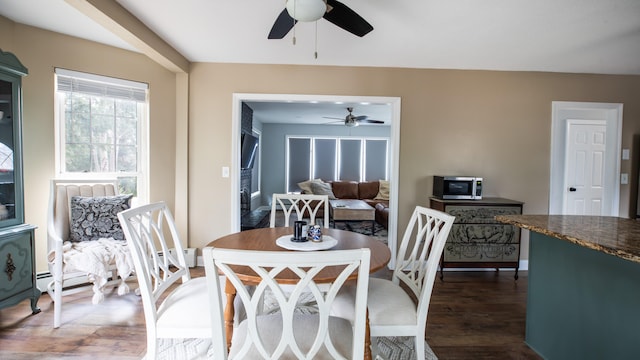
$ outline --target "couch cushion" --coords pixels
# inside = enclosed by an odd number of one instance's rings
[[[311,179],[297,184],[298,186],[302,191],[302,193],[312,194],[313,192],[311,188],[311,184],[314,183],[318,182],[322,182],[322,180],[320,179]]]
[[[371,199],[375,198],[379,191],[379,181],[368,181],[366,182],[360,182],[358,187],[359,191],[359,199]]]
[[[311,185],[312,194],[317,195],[327,195],[329,199],[336,199],[336,197],[333,192],[330,184],[322,182],[312,182]]]
[[[359,194],[358,193],[358,182],[354,181],[336,181],[331,183],[333,191],[336,198],[341,199],[358,199]]]
[[[379,192],[378,193],[375,197],[375,199],[385,200],[389,200],[389,181],[384,180],[380,180]]]

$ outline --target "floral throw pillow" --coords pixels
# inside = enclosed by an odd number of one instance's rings
[[[113,238],[117,240],[124,240],[125,238],[117,216],[119,212],[131,208],[129,203],[133,194],[124,195],[95,197],[89,197],[75,196],[71,198],[70,206],[71,214],[70,241],[76,242],[97,240],[101,238]]]

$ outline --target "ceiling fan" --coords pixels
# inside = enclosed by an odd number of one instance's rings
[[[340,118],[330,117],[322,117],[328,119],[337,119],[341,122],[343,121],[345,126],[352,127],[358,126],[361,123],[384,124],[384,121],[380,120],[374,120],[370,119],[365,115],[356,116],[352,114],[353,110],[353,107],[348,107],[347,110],[349,113],[344,119]],[[330,123],[335,123],[339,121],[335,121]]]
[[[309,22],[316,21],[323,18],[337,26],[357,36],[362,37],[374,29],[371,25],[354,11],[339,1],[333,0],[286,0],[286,7],[279,15],[273,25],[267,39],[283,39],[298,21]]]

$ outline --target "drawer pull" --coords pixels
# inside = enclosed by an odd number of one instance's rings
[[[10,253],[8,253],[7,256],[5,272],[6,272],[8,276],[8,280],[11,281],[12,279],[13,272],[16,270],[12,257]]]

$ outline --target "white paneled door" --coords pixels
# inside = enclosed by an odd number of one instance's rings
[[[578,215],[601,215],[603,211],[604,197],[604,174],[606,154],[606,122],[600,121],[567,120],[567,138],[565,187],[564,213]]]

